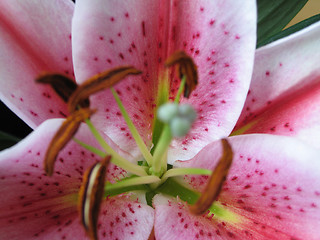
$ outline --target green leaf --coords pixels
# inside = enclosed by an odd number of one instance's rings
[[[20,139],[9,134],[4,132],[0,131],[0,150],[3,150],[10,147],[14,145],[20,141]]]
[[[272,42],[290,35],[298,31],[303,29],[308,26],[318,21],[320,21],[320,14],[319,14],[305,20],[298,23],[276,34],[272,36],[264,41],[260,42],[259,46],[258,44],[257,47],[257,48],[261,47]]]
[[[258,0],[258,22],[257,45],[259,45],[267,39],[279,32],[285,27],[302,8],[308,0]]]

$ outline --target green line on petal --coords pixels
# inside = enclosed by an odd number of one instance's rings
[[[144,177],[139,177],[129,178],[118,182],[113,184],[108,183],[105,187],[105,191],[113,191],[116,189],[125,188],[131,186],[149,184],[161,181],[159,180],[161,179],[155,176],[142,176]]]
[[[256,124],[258,123],[257,119],[256,121],[253,121],[243,126],[239,129],[235,131],[233,131],[230,135],[230,136],[234,136],[243,134],[251,128]]]
[[[123,116],[133,137],[135,140],[143,156],[150,166],[153,160],[152,156],[144,142],[133,123],[125,109],[118,95],[114,89],[112,88],[111,87],[111,91],[114,97]]]
[[[147,174],[143,167],[137,165],[130,162],[124,158],[122,157],[108,145],[89,119],[87,119],[86,122],[89,128],[94,136],[101,146],[106,152],[112,156],[112,158],[111,162],[127,171],[128,172],[130,172],[139,176],[146,176]]]
[[[180,85],[176,96],[174,101],[175,103],[179,103],[182,92],[185,86],[186,81],[186,77],[184,74],[183,77],[182,77]]]

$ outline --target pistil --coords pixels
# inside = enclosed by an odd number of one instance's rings
[[[157,145],[153,156],[154,158],[153,164],[149,171],[150,171],[150,173],[157,176],[161,176],[167,169],[167,156],[166,158],[168,148],[172,139],[172,137],[169,126],[167,124],[164,128]]]
[[[192,107],[187,104],[178,105],[177,103],[168,103],[161,106],[158,110],[157,117],[166,124],[165,125],[164,128],[154,152],[154,163],[151,170],[153,175],[161,176],[166,171],[167,161],[167,149],[168,149],[173,137],[182,137],[186,135],[189,131],[192,125],[196,118],[196,114]]]

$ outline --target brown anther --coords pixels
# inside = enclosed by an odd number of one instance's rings
[[[50,176],[53,174],[54,166],[58,153],[60,152],[76,133],[82,121],[89,118],[89,117],[96,111],[91,109],[85,108],[81,109],[80,109],[69,116],[67,118],[63,123],[51,141],[51,142],[46,153],[44,164],[44,168],[46,173]]]
[[[165,64],[167,67],[171,66],[175,64],[179,64],[177,68],[180,77],[181,79],[184,75],[186,78],[186,82],[184,90],[184,97],[189,98],[190,95],[192,91],[194,91],[198,83],[198,77],[197,68],[191,57],[187,55],[184,51],[178,51],[173,54],[166,60]]]
[[[77,88],[78,87],[76,83],[71,79],[66,76],[62,75],[58,73],[42,73],[35,81],[38,83],[46,84],[50,84],[51,86],[57,94],[61,97],[64,102],[68,102],[69,99],[72,94]],[[89,101],[87,98],[80,103],[78,104],[82,107],[85,108],[89,107]]]
[[[148,240],[155,240],[155,237],[154,226],[149,236]]]
[[[74,112],[81,101],[88,99],[90,95],[98,92],[105,89],[110,88],[128,75],[136,75],[141,73],[141,71],[136,69],[131,66],[123,66],[121,67],[115,68],[96,75],[92,77],[79,86],[76,90],[71,96],[68,102],[68,107],[70,113]]]
[[[233,157],[233,152],[231,147],[229,143],[226,139],[222,139],[223,150],[223,154],[213,172],[211,176],[205,189],[200,197],[194,205],[188,206],[191,212],[196,215],[200,215],[204,214],[216,199],[220,193],[223,184],[225,180],[232,163]]]
[[[85,229],[86,233],[91,239],[96,240],[98,239],[97,232],[97,226],[101,203],[103,198],[104,189],[107,167],[111,160],[111,156],[109,155],[104,158],[101,162],[98,162],[93,165],[85,172],[82,185],[80,189],[79,196],[79,212],[82,225]]]

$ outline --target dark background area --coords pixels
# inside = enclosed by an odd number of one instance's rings
[[[19,138],[23,138],[27,135],[33,130],[27,125],[9,109],[6,106],[1,100],[0,102],[0,108],[1,118],[0,131],[2,131],[10,134]]]

